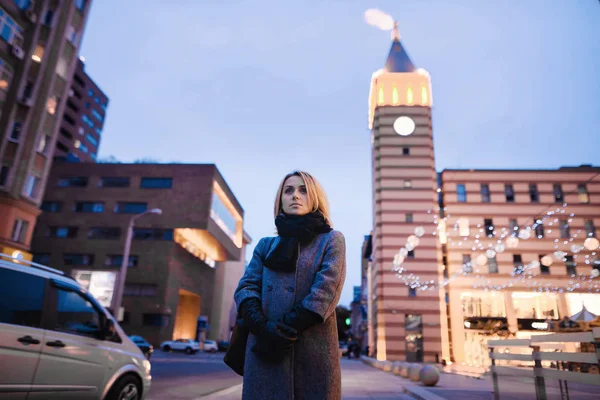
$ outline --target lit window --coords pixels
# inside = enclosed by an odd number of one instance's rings
[[[393,104],[396,105],[399,103],[399,97],[398,90],[394,85],[392,94],[393,100]]]
[[[78,148],[82,145],[81,144],[80,140],[78,140],[76,139],[74,143],[74,147],[77,148]]]
[[[58,74],[61,78],[66,79],[67,75],[68,65],[67,60],[66,60],[62,57],[60,57],[57,62],[56,70],[57,76]]]
[[[413,92],[412,88],[408,88],[407,91],[407,104],[413,104],[414,99]]]
[[[404,180],[404,188],[412,188],[412,181],[410,180]]]
[[[46,106],[47,111],[50,115],[54,115],[56,112],[58,101],[57,97],[55,96],[53,96],[48,98]]]
[[[380,87],[378,93],[378,104],[381,105],[384,103],[384,92],[383,88]]]
[[[32,55],[32,60],[35,62],[39,63],[42,61],[44,54],[44,48],[42,45],[38,44],[33,54]]]
[[[237,223],[236,219],[225,203],[221,199],[218,194],[213,191],[211,213],[211,217],[219,226],[231,239],[235,241],[235,237],[237,230]]]
[[[40,153],[45,154],[47,151],[49,147],[50,140],[50,136],[46,135],[47,134],[42,134],[38,143],[37,151]]]
[[[582,184],[578,185],[578,195],[580,203],[588,203],[590,202],[589,198],[589,194],[588,192],[585,184]]]
[[[460,218],[458,222],[459,232],[460,236],[467,237],[470,235],[470,231],[469,220],[468,218]]]
[[[427,105],[428,101],[428,92],[426,87],[424,86],[422,86],[421,91],[421,104],[423,105]]]

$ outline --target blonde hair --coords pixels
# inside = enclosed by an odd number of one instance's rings
[[[274,216],[275,218],[282,213],[282,199],[281,201],[284,186],[287,179],[293,176],[299,176],[303,181],[307,191],[308,205],[312,212],[320,212],[329,226],[333,227],[330,216],[329,203],[325,192],[321,185],[313,176],[306,172],[302,171],[293,171],[285,176],[281,182],[278,188],[275,200],[274,211]]]

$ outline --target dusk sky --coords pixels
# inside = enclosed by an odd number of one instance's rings
[[[345,234],[347,246],[347,276],[341,303],[348,306],[352,299],[352,286],[360,284],[360,251],[364,236],[370,232],[372,223],[370,144],[367,116],[368,92],[372,73],[383,66],[391,45],[390,34],[364,22],[364,11],[375,7],[392,15],[398,21],[402,41],[415,66],[427,69],[432,76],[434,141],[437,171],[447,168],[553,168],[600,163],[600,2],[596,0],[390,0],[386,1],[332,0],[279,1],[187,0],[95,0],[92,6],[81,53],[86,59],[86,70],[110,99],[98,158],[113,156],[125,163],[148,157],[162,162],[215,163],[245,210],[245,230],[254,238],[246,257],[261,237],[274,234],[273,204],[276,187],[285,174],[295,169],[307,170],[320,181],[328,193],[335,228]]]

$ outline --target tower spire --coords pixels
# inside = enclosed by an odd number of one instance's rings
[[[394,21],[394,24],[392,32],[392,40],[395,41],[399,41],[400,39],[399,31],[398,26],[398,21]]]

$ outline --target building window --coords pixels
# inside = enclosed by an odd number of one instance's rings
[[[593,220],[586,220],[584,223],[584,228],[586,233],[586,237],[596,237],[596,233],[594,224]],[[0,185],[1,187],[1,182]]]
[[[27,236],[29,226],[29,222],[21,219],[15,219],[11,236],[11,240],[15,242],[21,243],[25,243]]]
[[[118,227],[93,227],[88,230],[88,239],[107,239],[111,240],[118,239],[121,234],[121,229]]]
[[[9,135],[9,140],[15,142],[19,142],[20,137],[22,128],[22,123],[20,122],[15,122],[12,127],[10,137]]]
[[[540,269],[540,273],[543,275],[549,275],[550,273],[550,268],[542,263],[543,255],[539,255]]]
[[[48,9],[45,14],[43,20],[43,24],[49,27],[53,26],[52,25],[54,13],[56,11],[49,9]]]
[[[18,8],[22,10],[28,9],[32,1],[28,0],[14,0],[15,3]]]
[[[88,183],[88,178],[86,177],[70,177],[68,178],[63,178],[59,179],[58,184],[59,187],[86,187]]]
[[[559,221],[560,227],[560,237],[563,238],[570,238],[570,228],[568,222],[568,220],[562,219]]]
[[[406,213],[405,216],[405,222],[407,223],[411,223],[415,220],[414,219],[413,213]]]
[[[543,221],[541,220],[536,220],[536,222],[533,226],[537,237],[539,239],[544,238],[544,228]]]
[[[62,210],[63,204],[62,202],[52,201],[44,201],[41,206],[41,210],[47,212],[61,212]]]
[[[37,148],[37,152],[45,155],[48,151],[50,148],[50,142],[51,138],[50,136],[45,134],[41,134],[40,137]]]
[[[105,265],[108,266],[115,267],[119,267],[122,265],[123,259],[123,255],[108,255],[106,258]],[[128,261],[128,267],[137,267],[138,265],[138,256],[136,255],[130,255]]]
[[[398,90],[396,86],[394,86],[392,92],[392,99],[393,105],[397,105],[399,102],[399,95]]]
[[[421,90],[421,104],[423,105],[427,105],[428,101],[428,92],[426,87],[422,85]]]
[[[233,214],[217,194],[214,190],[213,192],[212,199],[211,211],[210,216],[217,224],[231,239],[235,241],[235,237],[237,230],[237,222]]]
[[[94,109],[92,109],[91,112],[94,117],[100,122],[102,123],[104,118],[99,112]]]
[[[94,254],[84,254],[64,253],[63,256],[63,264],[71,266],[75,265],[80,266],[88,266],[93,264],[94,260]]]
[[[411,297],[416,297],[417,293],[415,288],[409,287],[409,291],[408,296]]]
[[[415,257],[415,251],[413,250],[409,250],[407,256],[407,258],[412,259],[416,258]]]
[[[56,68],[55,70],[57,75],[64,79],[67,79],[68,66],[68,62],[62,56],[58,59],[57,63]]]
[[[145,313],[143,315],[143,326],[164,327],[168,327],[170,323],[170,316],[168,315]]]
[[[515,201],[515,197],[513,185],[511,184],[505,184],[505,193],[506,201],[509,203],[511,203]]]
[[[490,193],[489,184],[481,184],[481,198],[483,203],[490,203],[491,199]]]
[[[403,155],[410,155],[410,148],[406,147],[404,147],[403,150]]]
[[[0,167],[0,187],[4,187],[7,184],[10,167],[4,165]]]
[[[566,269],[567,275],[575,275],[577,274],[576,269],[576,264],[574,261],[573,256],[567,255],[564,260],[565,260]]]
[[[489,273],[498,273],[498,265],[497,261],[496,256],[492,257],[488,257],[488,263]]]
[[[34,253],[32,258],[32,262],[39,264],[46,265],[50,264],[50,254],[48,253]]]
[[[519,254],[513,254],[513,259],[514,273],[517,274],[521,274],[524,272],[524,268],[522,260],[522,256]]]
[[[537,186],[537,184],[531,184],[529,185],[529,189],[530,201],[533,203],[538,203],[539,201],[539,192]]]
[[[580,203],[588,203],[590,202],[589,198],[589,194],[587,190],[587,188],[585,184],[579,184],[578,187],[578,195]]]
[[[115,213],[135,214],[142,213],[147,211],[147,203],[135,202],[120,202],[115,205],[114,210]]]
[[[467,200],[467,196],[466,191],[465,184],[457,184],[457,201],[460,202],[466,202]]]
[[[404,188],[412,188],[412,181],[410,180],[404,180],[404,183],[403,184]]]
[[[130,183],[130,178],[128,177],[102,177],[99,182],[99,187],[116,188],[122,188],[129,187]]]
[[[409,87],[407,90],[407,103],[408,105],[412,105],[414,101],[414,97],[412,88]]]
[[[459,218],[458,223],[458,225],[459,235],[463,237],[468,237],[470,234],[470,228],[469,219],[467,218]]]
[[[76,237],[78,232],[78,228],[76,227],[58,226],[54,227],[49,227],[48,230],[47,235],[48,237],[61,238],[72,238]]]
[[[124,294],[126,296],[156,296],[157,292],[157,285],[153,284],[129,283],[125,283]]]
[[[406,362],[412,362],[419,363],[424,361],[423,320],[421,314],[405,314],[405,320],[404,324],[405,334],[405,346]]]
[[[512,237],[513,236],[518,236],[520,229],[517,219],[510,219],[509,226],[509,231]]]
[[[33,61],[37,63],[41,63],[42,60],[44,55],[45,49],[43,45],[42,44],[38,44],[35,49],[31,57]]]
[[[382,105],[384,102],[384,91],[382,87],[381,86],[378,90],[378,105]]]
[[[58,104],[59,100],[60,99],[56,96],[52,96],[47,99],[46,108],[47,112],[51,115],[55,115]]]
[[[17,46],[21,46],[23,41],[22,32],[22,28],[18,25],[16,23],[4,9],[0,7],[0,37],[9,44]]]
[[[562,188],[563,187],[559,184],[554,184],[553,187],[553,191],[555,202],[556,203],[563,203],[564,201],[564,194]]]
[[[85,114],[82,114],[81,119],[86,125],[92,129],[94,129],[94,124],[92,120]]]
[[[76,202],[73,209],[74,212],[91,213],[100,213],[104,212],[104,203],[102,202]]]
[[[26,184],[24,190],[24,194],[31,198],[36,198],[38,194],[39,182],[39,178],[31,175],[29,175],[27,179]]]
[[[485,231],[486,236],[489,237],[494,237],[495,235],[494,227],[492,219],[484,219]]]
[[[80,11],[84,11],[87,1],[88,0],[75,0],[75,7]]]
[[[472,273],[473,271],[471,259],[471,255],[469,254],[463,254],[462,257],[462,262],[463,266],[462,271],[465,273]]]
[[[98,142],[90,133],[86,134],[86,138],[88,142],[97,147],[98,146]]]
[[[142,188],[163,189],[172,188],[172,178],[158,178],[146,177],[141,179],[140,187]]]
[[[133,235],[133,239],[140,240],[160,240],[173,241],[173,229],[163,229],[155,228],[157,229],[147,228],[134,228]]]

